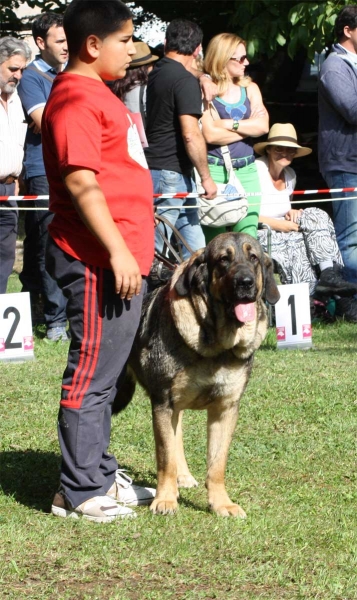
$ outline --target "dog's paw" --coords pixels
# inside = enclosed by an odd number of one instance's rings
[[[244,510],[237,504],[231,503],[232,504],[220,505],[218,506],[210,505],[210,510],[216,513],[217,515],[225,517],[233,516],[234,517],[239,517],[244,520],[247,516]]]
[[[198,483],[193,476],[189,473],[188,474],[184,474],[178,475],[177,480],[178,487],[185,488],[189,488],[196,487],[199,485]]]
[[[175,514],[178,508],[178,504],[176,500],[169,500],[165,499],[155,498],[150,507],[150,511],[154,514]]]

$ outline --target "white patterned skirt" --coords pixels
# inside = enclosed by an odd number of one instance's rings
[[[322,261],[331,260],[339,265],[343,265],[341,254],[337,244],[335,231],[332,221],[326,212],[314,207],[305,209],[299,219],[300,231],[280,232],[272,230],[271,245],[271,255],[275,262],[282,284],[308,282],[310,287],[310,295],[313,295],[320,272],[318,266]],[[267,230],[258,230],[258,240],[267,252]]]

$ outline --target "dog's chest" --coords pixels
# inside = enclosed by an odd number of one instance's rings
[[[178,405],[181,409],[187,408],[194,409],[203,409],[216,400],[225,400],[230,401],[235,398],[238,401],[244,389],[249,373],[250,369],[246,362],[231,361],[219,364],[219,361],[213,359],[209,361],[205,359],[203,364],[199,362],[195,364],[188,366],[176,374],[171,390],[173,402]]]

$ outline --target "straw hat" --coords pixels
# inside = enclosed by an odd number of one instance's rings
[[[136,53],[133,58],[132,62],[130,64],[129,68],[135,68],[141,66],[148,65],[158,60],[159,57],[151,54],[151,51],[148,45],[144,42],[134,42],[134,43],[136,49]]]
[[[275,123],[271,128],[268,134],[267,141],[258,143],[253,146],[255,152],[260,155],[264,155],[266,147],[274,145],[294,148],[298,149],[294,158],[305,156],[311,153],[312,149],[300,146],[297,141],[297,136],[296,131],[293,125],[289,123],[282,124],[280,123]]]

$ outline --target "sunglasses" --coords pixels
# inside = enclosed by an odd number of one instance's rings
[[[243,55],[240,57],[231,57],[230,60],[237,62],[240,64],[243,64],[246,59],[247,61],[247,55]]]
[[[284,146],[271,146],[272,150],[277,154],[283,154],[290,155],[294,156],[297,152],[297,149]]]

